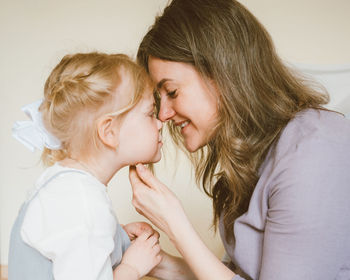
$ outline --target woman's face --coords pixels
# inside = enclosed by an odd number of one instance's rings
[[[175,125],[180,127],[186,149],[191,152],[193,152],[206,145],[212,134],[213,129],[216,124],[217,114],[218,92],[213,82],[208,79],[204,79],[192,65],[185,63],[163,60],[150,56],[148,68],[152,79],[156,84],[161,98],[159,115],[159,119],[164,122],[167,121],[173,121]]]

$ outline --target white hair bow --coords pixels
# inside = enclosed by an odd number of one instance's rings
[[[20,109],[31,119],[27,121],[18,121],[14,123],[12,130],[12,134],[14,138],[15,138],[23,144],[33,152],[36,150],[34,149],[42,150],[46,147],[52,150],[59,150],[61,147],[61,141],[47,131],[44,126],[42,119],[42,115],[39,108],[43,100],[42,99],[24,106]]]

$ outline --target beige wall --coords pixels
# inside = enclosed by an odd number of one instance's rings
[[[62,56],[69,52],[86,51],[125,52],[130,55],[135,55],[138,44],[156,14],[166,4],[167,0],[92,0],[56,1],[34,0],[0,0],[0,92],[1,98],[0,141],[0,212],[1,264],[7,264],[8,244],[10,229],[20,206],[32,183],[42,170],[39,163],[39,153],[32,153],[11,137],[11,127],[14,121],[26,119],[19,107],[41,97],[44,82],[49,72]],[[348,17],[350,9],[350,1],[346,0],[246,0],[241,2],[246,4],[264,24],[271,33],[280,54],[286,61],[303,63],[326,64],[350,64],[350,23]],[[172,148],[168,155],[161,163],[157,169],[160,178],[180,197],[190,218],[208,246],[219,256],[223,253],[221,243],[209,228],[211,219],[211,202],[194,185],[190,166],[181,153],[175,162]],[[121,224],[142,219],[130,205],[131,193],[127,177],[127,170],[122,170],[113,180],[108,188]],[[162,235],[161,244],[166,250],[175,251],[166,237]]]

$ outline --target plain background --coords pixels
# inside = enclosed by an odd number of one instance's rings
[[[55,0],[0,0],[0,92],[1,98],[0,141],[0,232],[1,264],[7,265],[8,245],[11,228],[20,206],[33,183],[42,170],[39,152],[33,153],[11,137],[11,126],[17,120],[27,119],[20,109],[23,105],[39,99],[42,95],[44,82],[52,69],[65,54],[75,52],[101,51],[110,53],[119,51],[135,57],[138,45],[148,28],[166,4],[167,0]],[[240,1],[257,16],[271,34],[281,57],[287,62],[320,65],[341,65],[350,64],[350,0],[244,0]],[[222,245],[218,237],[210,227],[212,218],[211,201],[195,185],[190,164],[181,153],[176,154],[169,141],[165,141],[165,152],[166,156],[156,168],[158,177],[169,186],[180,198],[189,217],[198,232],[208,246],[219,258],[223,253]],[[131,191],[126,168],[115,176],[108,189],[120,222],[125,223],[144,219],[138,215],[131,205]],[[177,254],[167,237],[162,235],[161,244],[165,250]]]

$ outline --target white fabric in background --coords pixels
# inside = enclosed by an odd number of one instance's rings
[[[296,64],[291,65],[298,70],[306,76],[312,78],[324,86],[327,90],[330,96],[330,103],[326,107],[346,114],[349,118],[350,110],[350,65],[318,65]]]

